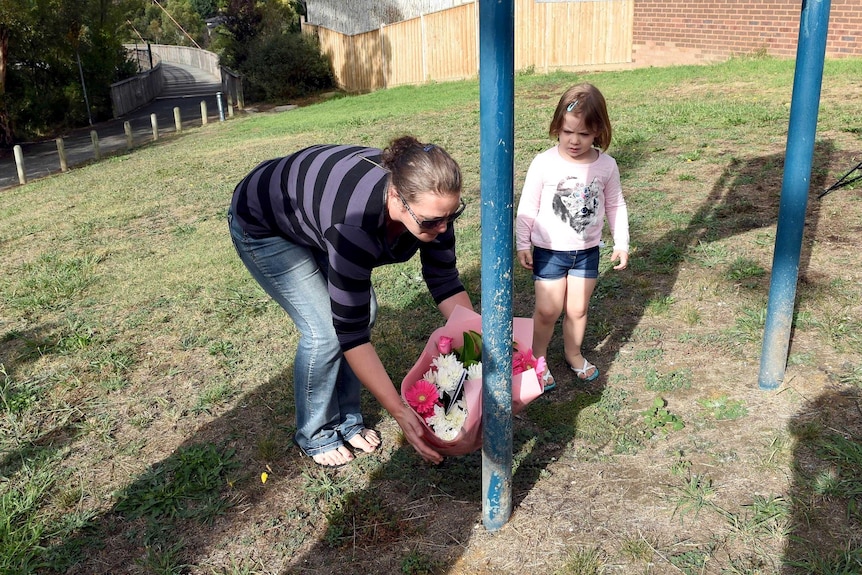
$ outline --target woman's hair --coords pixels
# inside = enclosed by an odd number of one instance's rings
[[[391,172],[391,182],[407,201],[416,201],[424,193],[430,192],[440,195],[460,194],[462,187],[462,179],[459,164],[442,148],[433,144],[423,144],[414,137],[405,135],[392,140],[383,152],[382,160],[384,167]]]
[[[550,124],[549,135],[553,138],[557,139],[562,128],[566,113],[571,113],[581,117],[587,129],[596,134],[594,144],[599,147],[602,151],[606,151],[610,145],[612,134],[612,129],[604,96],[596,87],[588,83],[582,83],[569,88],[561,97],[557,106]]]

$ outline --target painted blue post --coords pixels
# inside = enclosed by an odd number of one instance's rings
[[[513,187],[514,171],[513,150],[514,126],[514,0],[479,0],[480,122],[481,221],[482,225],[481,252],[481,288],[483,345],[483,436],[482,469],[483,523],[488,530],[496,531],[508,521],[512,508],[512,343],[513,331],[512,308],[513,274]]]
[[[759,384],[761,389],[776,389],[783,381],[788,353],[794,307],[803,232],[810,181],[825,54],[831,0],[804,0],[801,13],[794,80],[782,186],[768,305],[760,367]]]

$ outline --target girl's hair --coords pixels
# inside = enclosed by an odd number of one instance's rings
[[[596,134],[594,144],[599,147],[602,151],[606,151],[610,145],[612,134],[612,129],[604,96],[596,87],[588,83],[582,83],[569,88],[561,97],[557,106],[550,124],[549,135],[553,138],[557,139],[562,128],[566,114],[571,113],[581,117],[587,129]]]
[[[383,152],[382,160],[383,166],[391,172],[391,184],[409,201],[417,201],[422,194],[430,192],[440,195],[460,194],[462,187],[462,178],[459,165],[444,149],[434,144],[423,144],[414,137],[406,135],[392,140]]]

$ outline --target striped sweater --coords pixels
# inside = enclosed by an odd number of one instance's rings
[[[281,236],[315,251],[318,258],[328,262],[328,286],[334,326],[343,352],[370,341],[370,296],[372,269],[381,265],[406,261],[419,251],[423,277],[434,300],[438,303],[464,290],[456,267],[454,225],[431,242],[421,242],[407,231],[392,242],[387,242],[386,194],[388,186],[388,171],[381,167],[381,149],[340,145],[316,145],[287,156],[263,162],[244,178],[235,189],[231,207],[234,216],[245,232],[255,238]]]

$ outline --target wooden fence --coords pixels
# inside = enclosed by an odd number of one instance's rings
[[[319,38],[322,52],[330,57],[339,87],[352,92],[366,92],[400,85],[464,79],[478,75],[479,59],[478,46],[479,12],[478,1],[382,27],[378,30],[349,36],[309,23],[303,23],[303,31]],[[532,69],[543,72],[605,67],[632,63],[632,51],[634,0],[587,0],[580,2],[538,3],[533,0],[515,0],[515,66],[517,70]]]

